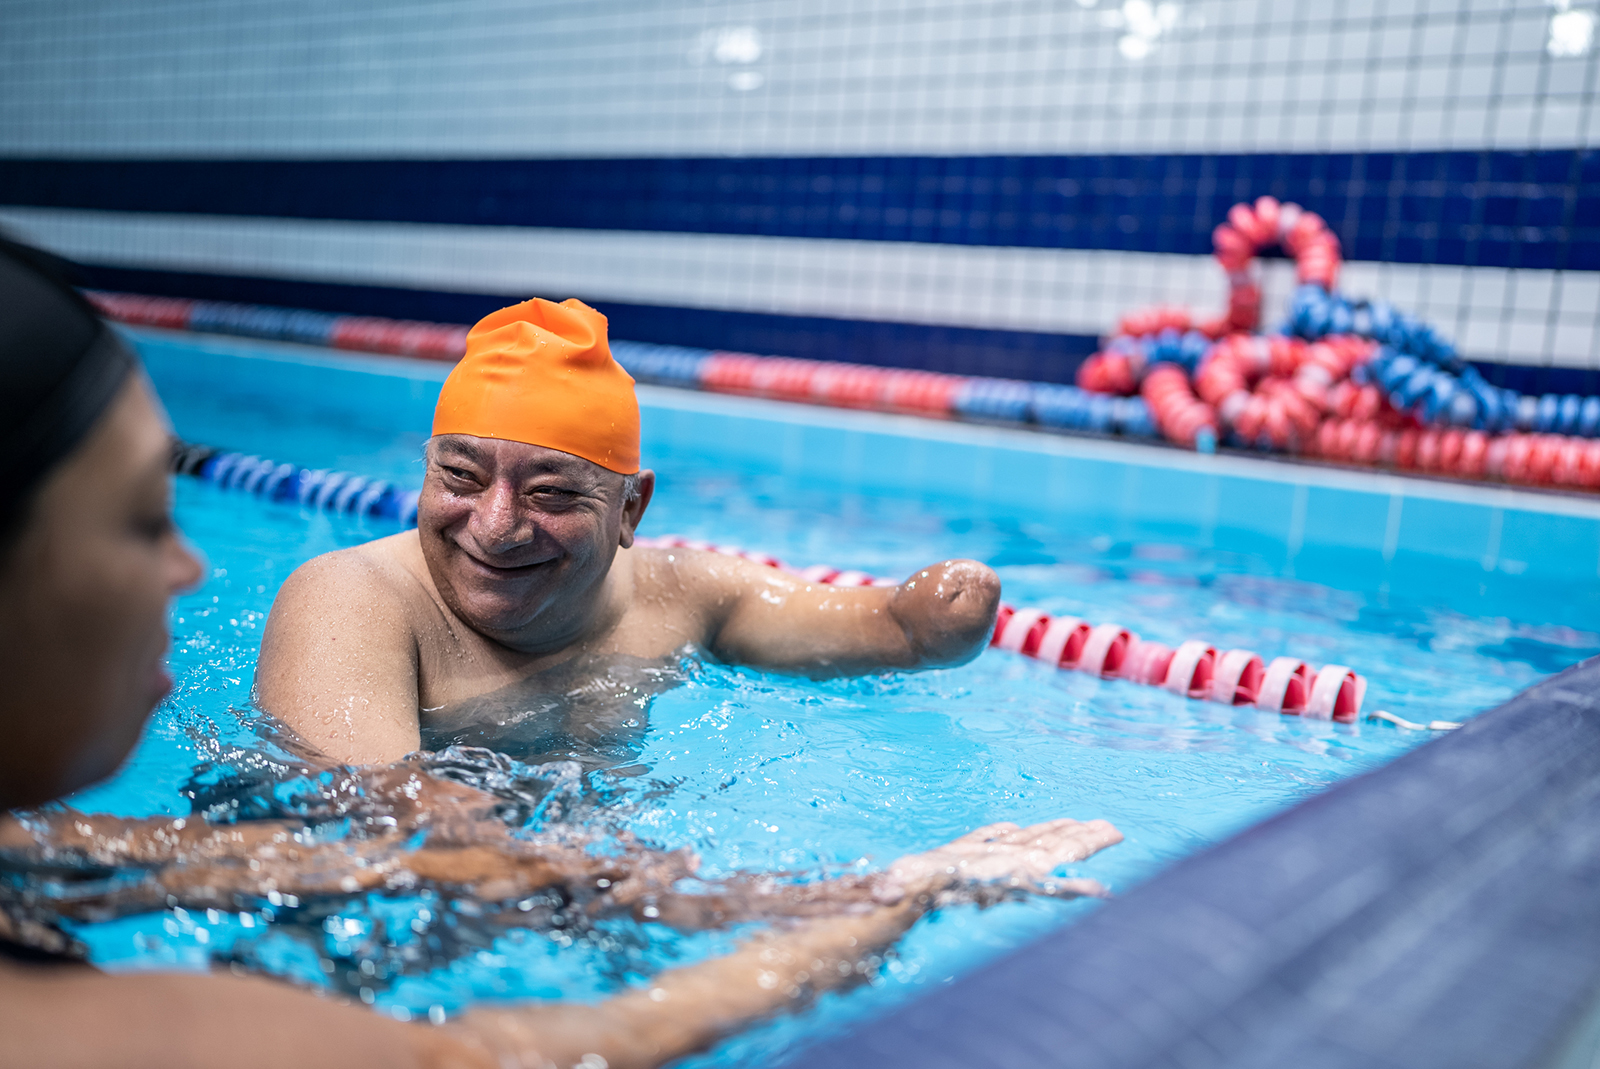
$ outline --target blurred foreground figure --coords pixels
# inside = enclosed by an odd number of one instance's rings
[[[709,1044],[728,1031],[871,973],[875,957],[931,907],[955,897],[984,900],[1030,891],[1066,895],[1097,892],[1092,882],[1050,879],[1051,871],[1121,839],[1104,821],[991,826],[930,852],[901,859],[882,874],[798,885],[744,876],[685,895],[674,884],[694,872],[695,858],[628,845],[603,857],[577,832],[515,839],[483,810],[488,796],[430,775],[421,758],[384,768],[345,771],[331,793],[350,802],[338,816],[358,829],[348,841],[324,842],[289,820],[209,824],[203,818],[128,820],[55,809],[0,816],[0,858],[13,873],[34,866],[126,869],[138,878],[107,881],[98,897],[0,899],[0,1067],[67,1067],[436,1067],[653,1066]],[[0,242],[0,453],[8,467],[0,494],[0,810],[47,803],[115,772],[170,684],[164,665],[168,600],[200,580],[200,566],[171,521],[168,470],[171,441],[159,404],[131,354],[34,251]],[[453,888],[503,911],[533,890],[554,889],[589,915],[628,912],[687,928],[774,917],[789,921],[723,957],[659,974],[648,986],[593,1005],[545,1004],[469,1011],[446,1025],[407,1024],[265,979],[228,975],[99,973],[56,923],[63,915],[92,919],[177,905],[235,910],[270,898],[333,896],[431,886]]]
[[[286,581],[269,616],[257,673],[257,700],[305,740],[339,763],[393,761],[412,751],[461,744],[488,746],[525,760],[572,757],[593,765],[595,751],[642,734],[641,700],[661,687],[677,657],[701,650],[728,662],[821,676],[963,664],[982,650],[994,625],[1000,582],[988,567],[973,561],[949,561],[924,569],[898,587],[849,589],[809,583],[759,564],[695,550],[635,548],[635,534],[653,494],[655,474],[640,468],[639,411],[632,380],[610,354],[604,317],[574,299],[558,305],[537,298],[483,318],[469,334],[466,354],[444,384],[433,424],[416,530],[318,557]]]

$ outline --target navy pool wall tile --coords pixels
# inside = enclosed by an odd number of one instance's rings
[[[611,337],[627,340],[799,358],[851,362],[969,375],[1070,383],[1083,360],[1098,349],[1099,339],[1093,336],[745,312],[589,300],[608,319]],[[82,282],[92,287],[153,295],[272,305],[349,314],[469,324],[498,309],[534,294],[480,294],[302,281],[276,278],[159,271],[83,264]],[[560,300],[573,294],[548,294]]]
[[[1523,393],[1536,394],[1554,393],[1587,396],[1600,394],[1600,369],[1541,366],[1474,361],[1474,365],[1493,384]]]
[[[900,156],[431,160],[0,159],[0,204],[142,212],[748,235],[1201,254],[1211,252],[1211,229],[1235,202],[1268,194],[1300,203],[1326,217],[1350,259],[1406,263],[1600,270],[1600,151],[1564,150],[1064,156]]]

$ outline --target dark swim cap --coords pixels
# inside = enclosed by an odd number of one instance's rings
[[[66,265],[45,253],[0,237],[0,548],[12,538],[32,495],[54,467],[76,448],[106,408],[136,364],[126,345],[101,320],[89,303],[66,280]]]

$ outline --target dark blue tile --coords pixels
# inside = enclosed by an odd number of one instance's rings
[[[1489,163],[1489,180],[1498,183],[1520,183],[1528,181],[1531,161],[1530,154],[1514,152],[1496,152],[1488,155]]]
[[[1560,150],[1558,151],[1545,151],[1534,154],[1533,180],[1541,183],[1554,184],[1565,184],[1573,179],[1576,169],[1578,152],[1574,150]]]
[[[1483,199],[1481,219],[1485,224],[1493,226],[1507,226],[1517,224],[1523,202],[1520,198],[1508,196],[1491,196]]]
[[[1511,266],[1539,269],[1556,269],[1564,266],[1563,262],[1565,250],[1564,246],[1550,242],[1526,240],[1513,246],[1516,259]]]
[[[1575,270],[1600,270],[1600,231],[1583,232],[1570,243],[1568,250],[1567,268]]]
[[[1564,263],[1585,265],[1594,259],[1578,235],[1556,232],[1562,226],[1600,227],[1600,166],[1596,153],[1562,150],[1533,153],[1490,152],[1088,157],[888,157],[483,161],[0,161],[0,203],[104,209],[314,218],[730,233],[1199,253],[1210,251],[1209,233],[1235,201],[1268,193],[1299,202],[1328,219],[1352,256],[1485,263],[1501,258],[1498,249],[1475,249],[1477,223],[1490,226],[1494,242],[1523,241],[1530,225],[1539,244],[1569,244]]]
[[[1512,244],[1504,240],[1484,240],[1477,243],[1477,251],[1476,266],[1482,266],[1507,267],[1512,265]]]

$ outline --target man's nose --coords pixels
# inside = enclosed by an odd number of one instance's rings
[[[530,541],[534,532],[528,510],[523,507],[515,487],[506,482],[496,481],[479,498],[472,517],[472,534],[480,547],[491,552],[502,552]]]

